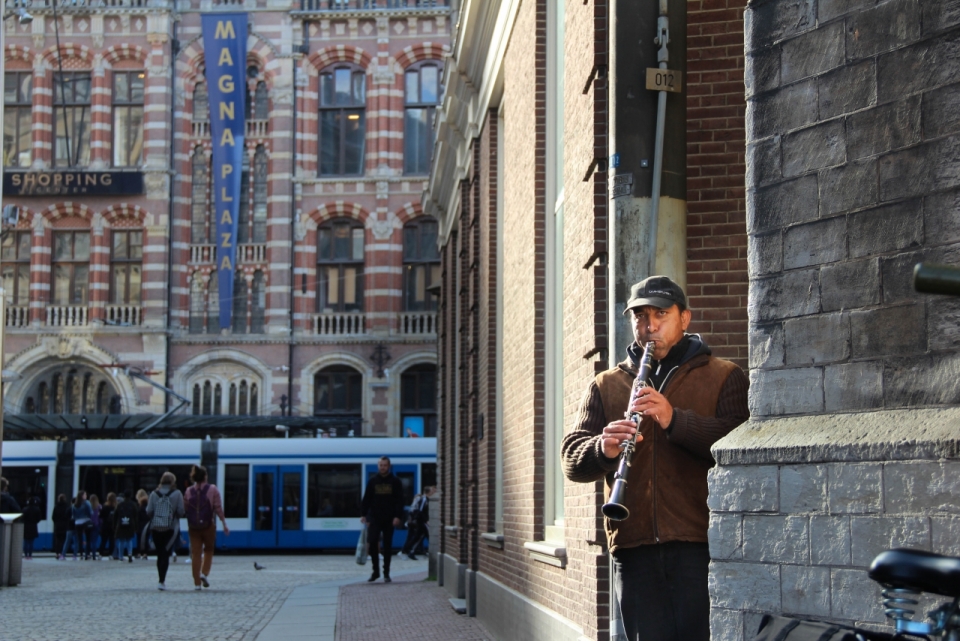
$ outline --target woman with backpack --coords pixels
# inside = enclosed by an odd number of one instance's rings
[[[174,541],[179,538],[179,520],[184,514],[183,494],[176,487],[176,479],[174,474],[168,471],[162,475],[158,488],[150,493],[146,509],[146,515],[149,520],[149,527],[156,549],[159,580],[158,589],[162,591],[166,589],[165,580],[169,565],[169,560]]]
[[[211,570],[216,537],[216,516],[222,521],[225,536],[229,536],[230,531],[227,525],[219,491],[214,485],[207,483],[207,470],[202,466],[194,465],[189,478],[195,483],[187,488],[184,502],[188,524],[192,568],[195,590],[201,590],[201,586],[209,589],[208,576]]]

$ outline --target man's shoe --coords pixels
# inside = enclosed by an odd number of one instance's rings
[[[387,583],[391,583],[392,581],[392,580],[388,573],[387,575],[385,572],[384,577],[384,582]]]
[[[165,583],[161,582],[159,583],[158,584],[158,590],[163,591],[167,590],[166,589]]]
[[[379,571],[374,571],[371,575],[371,576],[368,580],[368,582],[373,582],[380,578],[380,574]]]
[[[412,553],[410,553],[406,556],[410,559],[415,561],[418,560],[416,556]]]

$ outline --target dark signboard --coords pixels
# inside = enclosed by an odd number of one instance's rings
[[[143,173],[137,171],[7,171],[3,175],[3,196],[10,196],[119,195],[139,195],[144,193]]]

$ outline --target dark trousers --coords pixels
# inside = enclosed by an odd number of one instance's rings
[[[423,553],[422,543],[427,534],[427,529],[425,524],[414,521],[408,528],[406,540],[401,551],[403,554],[414,553],[412,554]]]
[[[379,561],[378,554],[380,551],[380,539],[382,534],[383,540],[382,548],[384,557],[383,564],[384,574],[389,574],[392,548],[392,544],[394,529],[391,518],[382,521],[374,520],[370,521],[368,525],[368,551],[372,561],[374,573],[379,573]]]
[[[171,554],[171,548],[170,543],[173,538],[175,531],[172,529],[168,530],[154,530],[151,532],[156,550],[159,582],[164,583],[169,566],[169,561]]]
[[[623,623],[629,641],[710,641],[708,579],[709,552],[707,543],[671,542],[617,550],[613,555],[616,589]]]

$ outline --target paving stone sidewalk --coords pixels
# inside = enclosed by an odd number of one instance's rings
[[[340,588],[337,622],[337,641],[406,641],[423,639],[429,641],[494,641],[476,619],[457,614],[450,605],[448,593],[434,581],[428,581],[426,571],[394,577],[392,584],[379,582],[347,585]]]

